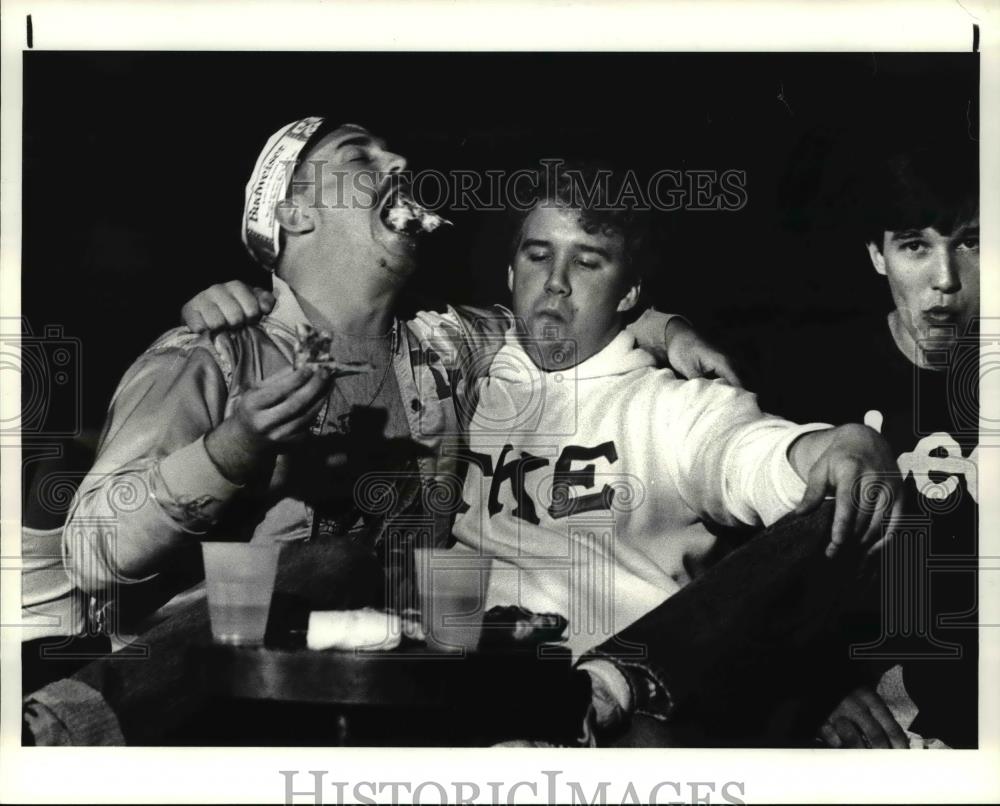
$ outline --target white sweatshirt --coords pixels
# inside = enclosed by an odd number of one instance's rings
[[[462,496],[470,508],[455,521],[457,542],[494,556],[486,606],[517,604],[536,612],[558,612],[569,619],[568,644],[576,657],[628,626],[682,587],[717,540],[701,522],[706,518],[722,524],[772,524],[795,507],[806,487],[787,459],[787,448],[801,434],[827,426],[800,426],[760,412],[754,395],[717,381],[678,379],[671,371],[654,369],[652,356],[635,347],[633,336],[623,331],[601,352],[570,370],[547,373],[536,368],[510,331],[483,384],[470,431],[471,460]]]

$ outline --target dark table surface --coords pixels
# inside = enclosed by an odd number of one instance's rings
[[[248,699],[343,705],[414,706],[473,706],[484,698],[499,699],[534,700],[564,688],[571,674],[569,650],[552,644],[516,652],[442,654],[417,643],[406,644],[390,652],[294,649],[262,646],[236,646],[203,642],[194,648],[195,662],[202,668],[209,690],[215,694]]]
[[[442,654],[409,639],[392,652],[313,650],[304,648],[309,611],[381,606],[371,592],[385,590],[358,571],[359,563],[341,543],[308,543],[283,550],[265,646],[235,646],[212,643],[208,630],[200,629],[186,656],[199,684],[223,713],[197,722],[221,726],[216,739],[221,743],[307,743],[429,745],[479,745],[510,738],[560,737],[578,734],[590,695],[588,675],[573,670],[569,650],[553,644],[516,648],[492,646],[478,653]],[[302,734],[305,723],[317,727],[309,737]]]
[[[557,645],[510,653],[489,652],[444,656],[415,643],[390,652],[318,651],[280,647],[231,646],[202,642],[191,649],[193,663],[200,670],[202,682],[214,703],[214,715],[199,721],[202,726],[210,722],[216,732],[206,743],[266,745],[480,746],[510,739],[569,740],[580,731],[590,692],[585,673],[573,673],[569,651]]]

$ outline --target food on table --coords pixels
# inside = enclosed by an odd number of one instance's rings
[[[306,641],[307,648],[312,650],[341,649],[392,650],[399,646],[403,633],[400,615],[370,608],[356,610],[336,611],[314,611],[310,613]]]
[[[387,651],[397,648],[403,638],[414,641],[424,641],[426,637],[421,625],[420,614],[414,610],[404,610],[402,615],[369,608],[355,610],[313,611],[309,613],[306,646],[313,650],[339,649],[343,650],[362,649],[377,651]],[[536,613],[518,606],[497,606],[488,611],[484,618],[483,644],[492,647],[521,647],[560,641],[568,622],[562,615],[551,613]]]
[[[535,613],[525,608],[517,606],[496,606],[487,611],[484,618],[483,643],[495,644],[499,643],[536,644],[561,640],[568,622],[562,615],[553,613]]]

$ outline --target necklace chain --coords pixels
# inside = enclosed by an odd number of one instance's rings
[[[391,331],[378,339],[382,340],[389,336],[390,342],[386,366],[378,385],[372,397],[362,408],[368,409],[375,403],[382,391],[392,368],[398,344],[398,329],[394,326]],[[320,434],[327,421],[332,395],[328,395],[316,422]],[[349,406],[351,402],[335,383],[334,387]]]

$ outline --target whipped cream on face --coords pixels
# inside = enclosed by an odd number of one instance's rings
[[[381,217],[386,226],[395,232],[405,234],[429,233],[434,231],[444,224],[453,223],[435,213],[424,208],[408,196],[402,193],[396,193],[382,210]]]

